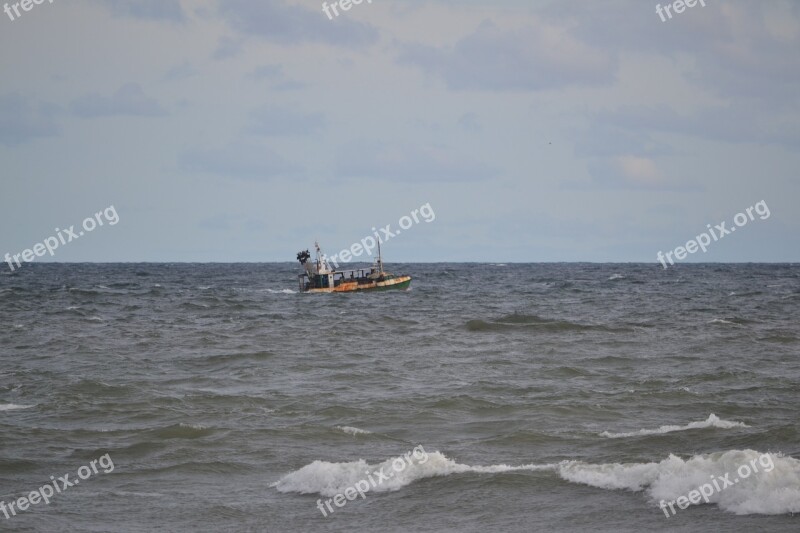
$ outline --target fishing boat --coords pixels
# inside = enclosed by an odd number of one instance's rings
[[[316,257],[314,262],[310,261],[311,256],[308,250],[302,251],[297,254],[297,259],[306,271],[299,275],[299,292],[313,293],[349,292],[368,291],[380,291],[398,289],[408,289],[411,282],[411,276],[390,274],[384,271],[382,258],[380,250],[380,244],[378,244],[378,256],[371,268],[366,268],[347,270],[336,270],[330,267],[326,257],[321,250],[319,244],[315,241]]]

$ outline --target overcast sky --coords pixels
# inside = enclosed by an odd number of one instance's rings
[[[37,261],[290,261],[317,238],[329,254],[342,249],[428,203],[437,218],[416,224],[385,245],[386,262],[439,261],[657,261],[656,252],[671,250],[702,232],[763,200],[769,206],[770,218],[753,220],[688,261],[800,261],[800,1],[705,1],[663,22],[650,1],[490,1],[366,0],[330,21],[318,0],[48,0],[13,19],[0,12],[0,254],[21,252],[113,204],[120,222],[98,228]]]

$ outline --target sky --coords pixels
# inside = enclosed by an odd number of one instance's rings
[[[389,224],[392,234],[383,247],[385,262],[651,262],[712,228],[763,201],[770,216],[752,216],[741,227],[686,257],[685,262],[800,262],[800,1],[706,1],[662,17],[648,1],[366,0],[328,17],[318,0],[46,0],[0,16],[0,254],[15,255],[31,248],[36,262],[288,262],[317,240],[328,255],[347,248]],[[402,218],[423,207],[435,217],[402,220],[407,229],[395,235]],[[53,253],[33,246],[48,240]],[[73,226],[74,240],[63,232]]]

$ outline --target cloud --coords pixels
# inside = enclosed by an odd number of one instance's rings
[[[252,71],[245,75],[247,79],[260,82],[265,81],[269,84],[270,88],[274,91],[298,91],[306,88],[310,85],[306,82],[302,82],[286,78],[282,66],[274,64],[267,64],[256,68]]]
[[[723,142],[740,143],[772,143],[795,147],[800,146],[800,126],[794,117],[800,116],[800,108],[784,107],[784,113],[780,114],[770,113],[769,104],[752,103],[746,107],[732,105],[724,106],[713,106],[702,108],[691,115],[681,115],[669,106],[663,105],[651,107],[639,106],[624,106],[618,110],[599,114],[597,120],[606,125],[612,125],[636,134],[657,132],[674,133]]]
[[[153,20],[162,20],[174,22],[180,22],[184,21],[186,17],[180,4],[179,0],[101,0],[101,3],[108,7],[115,16],[124,17],[129,17]]]
[[[281,108],[265,107],[252,113],[248,132],[258,135],[272,136],[289,135],[307,135],[315,133],[323,129],[325,124],[324,114],[320,113],[300,113],[290,110]]]
[[[430,74],[440,76],[451,90],[531,91],[561,88],[574,84],[585,85],[607,84],[613,81],[613,73],[616,69],[616,61],[608,53],[589,46],[575,37],[564,27],[549,25],[536,18],[529,26],[517,29],[500,28],[490,21],[485,21],[472,33],[449,48],[437,48],[428,45],[412,44],[403,45],[397,61],[401,64],[415,66]]]
[[[371,26],[348,18],[340,17],[333,21],[328,19],[321,10],[311,10],[299,5],[287,5],[277,0],[224,0],[218,10],[228,21],[233,28],[244,34],[256,36],[271,42],[288,45],[307,43],[318,43],[339,46],[359,47],[376,43],[379,36],[377,30]]]
[[[371,142],[351,145],[343,149],[335,172],[341,177],[370,178],[387,179],[401,182],[460,181],[469,181],[487,179],[497,176],[498,172],[495,168],[479,161],[455,152],[449,147],[438,145],[385,144]]]
[[[272,91],[284,91],[289,92],[301,90],[307,88],[309,84],[292,80],[286,80],[272,85]]]
[[[37,138],[54,136],[61,130],[54,120],[60,109],[56,105],[42,102],[34,102],[32,98],[16,93],[11,93],[0,96],[0,143],[12,146],[31,141]]]
[[[663,177],[661,175],[652,159],[634,156],[622,156],[616,158],[615,162],[618,166],[623,176],[627,181],[648,186],[656,185],[663,181]]]
[[[477,115],[473,112],[469,112],[464,114],[459,118],[458,123],[459,126],[462,130],[472,132],[481,132],[483,128],[479,120]]]
[[[164,81],[174,81],[187,79],[198,75],[199,71],[190,63],[187,61],[186,61],[169,69],[166,73],[163,78]]]
[[[257,67],[247,76],[251,79],[256,80],[266,79],[275,80],[283,77],[283,71],[282,66],[273,64],[268,64]]]
[[[213,53],[212,57],[217,60],[221,60],[236,56],[242,51],[242,39],[236,39],[225,36],[222,36],[218,42],[217,47]]]
[[[225,147],[208,149],[198,148],[186,151],[179,157],[179,165],[184,171],[212,174],[221,176],[245,179],[266,180],[279,177],[290,177],[299,175],[301,170],[298,166],[288,161],[266,146],[239,142],[229,144]]]
[[[675,191],[696,191],[702,189],[697,185],[685,180],[668,179],[658,167],[655,161],[651,158],[629,155],[622,155],[608,158],[599,158],[591,160],[588,165],[588,170],[592,179],[591,183],[565,182],[563,188],[570,189],[613,189]]]
[[[72,111],[78,116],[85,118],[92,118],[112,116],[134,116],[149,117],[162,116],[168,114],[155,99],[146,96],[140,86],[135,83],[127,83],[121,87],[110,97],[105,97],[96,93],[92,93],[76,99],[72,103]]]
[[[577,0],[563,0],[552,4],[542,12],[554,24],[570,25],[575,35],[591,46],[614,53],[626,52],[655,54],[676,59],[683,55],[691,56],[692,62],[685,75],[695,83],[724,96],[771,100],[776,97],[798,98],[800,92],[800,5],[797,1],[754,2],[747,0],[728,0],[724,2],[708,2],[705,8],[699,4],[663,23],[652,6],[621,0],[608,0],[604,2],[588,2]]]
[[[587,129],[576,134],[574,149],[576,155],[580,157],[615,156],[622,154],[641,156],[656,156],[673,155],[677,152],[669,145],[656,140],[651,136],[649,131],[637,129],[633,132],[629,129],[601,119],[594,119]]]

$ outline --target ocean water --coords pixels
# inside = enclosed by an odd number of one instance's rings
[[[800,268],[796,265],[679,265],[666,271],[657,264],[391,264],[390,271],[415,277],[409,292],[298,295],[295,263],[279,264],[31,264],[14,274],[0,273],[0,500],[7,504],[66,474],[80,483],[0,520],[2,531],[753,531],[799,531],[800,525]],[[716,483],[706,502],[666,514],[658,505]],[[364,498],[347,489],[363,482]]]

